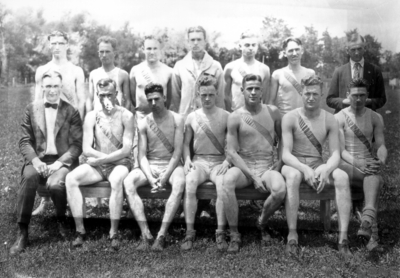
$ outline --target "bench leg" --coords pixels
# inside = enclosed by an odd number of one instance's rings
[[[320,200],[320,219],[322,223],[323,221],[324,226],[324,230],[327,232],[329,232],[331,228],[331,219],[330,200]]]

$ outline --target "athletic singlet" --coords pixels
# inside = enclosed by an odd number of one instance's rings
[[[372,109],[366,108],[365,114],[360,117],[355,117],[355,114],[351,113],[349,106],[339,112],[344,119],[345,124],[344,126],[345,148],[352,156],[364,158],[372,158],[371,154],[367,148],[354,133],[349,126],[346,120],[344,113],[353,121],[362,132],[368,140],[372,147],[373,144],[372,141],[373,136],[372,113],[376,113],[371,110]]]
[[[299,117],[301,117],[312,132],[321,145],[323,145],[325,141],[327,136],[326,121],[326,110],[321,109],[320,115],[316,118],[311,119],[311,120],[303,115],[302,108],[298,108],[288,113],[293,115],[296,119],[295,128],[293,132],[293,147],[292,154],[296,157],[305,157],[322,158],[321,154],[318,151],[310,141],[301,128],[299,124]]]
[[[194,132],[193,141],[194,154],[199,155],[222,155],[215,147],[201,127],[200,127],[196,118],[200,116],[204,123],[210,128],[212,132],[215,136],[222,147],[225,148],[226,140],[225,142],[226,134],[226,128],[222,128],[219,126],[223,123],[218,122],[218,120],[222,120],[224,113],[229,113],[223,109],[219,109],[215,117],[216,121],[210,122],[206,116],[198,111],[193,112],[196,113],[192,119],[192,127]]]
[[[120,68],[116,67],[112,70],[106,73],[102,66],[92,71],[92,78],[94,89],[94,93],[93,91],[94,96],[93,101],[94,110],[98,110],[102,109],[102,106],[96,92],[97,92],[97,88],[96,86],[98,81],[103,78],[110,78],[114,80],[116,82],[117,86],[117,92],[118,90],[117,98],[119,105],[122,105],[123,101],[123,92],[121,87],[119,83],[119,80]]]
[[[122,115],[126,109],[124,107],[116,106],[116,111],[113,116],[112,120],[106,119],[104,115],[101,111],[96,112],[96,123],[94,129],[94,146],[95,150],[99,151],[106,154],[112,153],[118,149],[111,141],[105,133],[105,131],[109,133],[109,137],[112,134],[122,144],[124,128],[122,122]],[[100,128],[101,125],[104,128]]]
[[[282,116],[291,111],[297,108],[302,107],[303,107],[303,103],[301,95],[298,92],[288,80],[283,76],[284,77],[280,77],[280,82],[277,94],[277,106]],[[297,80],[295,76],[293,74],[286,70],[282,69],[282,73],[284,71],[290,74],[293,78]]]
[[[262,160],[267,160],[273,157],[273,146],[265,139],[261,133],[251,126],[249,125],[241,118],[241,120],[238,132],[239,150],[238,152],[241,157],[246,158],[252,158]],[[274,123],[266,105],[262,103],[262,108],[259,114],[252,116],[253,120],[257,122],[267,129],[273,140],[275,138],[275,134]],[[251,114],[243,107],[234,112],[240,114],[244,113],[247,114]]]
[[[147,139],[147,152],[146,156],[148,160],[169,161],[173,155],[166,148],[162,142],[149,126],[147,125],[146,131]],[[171,145],[174,146],[175,131],[176,127],[175,121],[174,117],[173,112],[169,111],[167,119],[162,122],[158,127],[168,140]],[[153,115],[152,113],[148,115],[142,120],[147,121],[147,117],[148,117],[155,122]]]

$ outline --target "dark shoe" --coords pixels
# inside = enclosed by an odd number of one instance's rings
[[[219,231],[221,232],[216,232],[216,242],[218,251],[222,252],[226,252],[228,248],[228,244],[226,240],[226,232],[224,231]]]
[[[28,244],[28,234],[19,233],[17,239],[10,249],[10,256],[14,256],[24,251],[26,248]]]
[[[164,250],[165,246],[165,236],[161,235],[162,236],[157,237],[154,243],[151,248],[153,252],[154,251],[158,251],[159,252]]]
[[[181,246],[181,250],[186,251],[188,251],[192,249],[193,247],[193,243],[195,240],[196,235],[196,231],[194,230],[190,231],[186,231],[186,235],[184,241],[183,239],[183,244]]]
[[[148,251],[150,248],[150,241],[153,239],[149,239],[143,236],[142,235],[141,241],[137,248],[135,249],[138,251]]]
[[[260,223],[259,218],[256,223],[256,227],[260,230],[261,234],[261,243],[263,246],[267,246],[271,245],[272,241],[272,239],[269,233],[269,230],[267,226]]]
[[[369,240],[370,240],[372,232],[371,226],[372,226],[370,222],[366,221],[363,221],[357,233],[357,236],[362,238],[368,241]]]
[[[338,250],[340,255],[345,258],[345,259],[350,258],[353,256],[349,248],[349,244],[347,239],[345,239],[342,241],[343,242],[338,244]]]
[[[297,241],[293,239],[286,244],[285,250],[285,254],[286,256],[290,256],[292,255],[296,257],[299,257],[300,255],[300,248]]]
[[[119,236],[117,233],[115,234],[114,235],[110,237],[111,244],[111,248],[115,250],[118,250],[120,247],[120,243]]]
[[[227,250],[228,253],[238,253],[240,249],[241,243],[241,234],[239,233],[232,233],[231,231],[230,238],[230,242],[229,246]]]
[[[84,233],[76,232],[76,237],[74,241],[72,243],[72,247],[74,248],[81,247],[86,239],[86,233]]]
[[[66,224],[65,220],[58,220],[57,223],[59,233],[62,238],[66,238],[68,233],[67,225]]]

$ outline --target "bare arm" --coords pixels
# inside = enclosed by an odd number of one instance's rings
[[[184,167],[185,173],[186,174],[190,171],[192,160],[191,162],[190,144],[193,137],[193,130],[191,124],[192,117],[190,116],[193,114],[189,114],[189,115],[186,121],[185,126],[184,140],[183,149],[183,157],[185,165]]]
[[[271,79],[270,92],[268,97],[267,98],[267,103],[272,105],[276,105],[276,98],[279,86],[279,74],[276,70],[272,75]]]
[[[269,92],[270,86],[269,87],[270,79],[270,71],[268,66],[265,66],[264,72],[264,76],[262,84],[263,95],[262,98],[262,103],[267,104]]]
[[[334,117],[333,115],[327,113],[327,117],[326,119],[327,125],[327,129],[329,142],[329,146],[330,156],[326,163],[327,167],[327,175],[330,175],[331,172],[337,168],[340,162],[340,158],[341,158],[340,154],[339,135],[339,127],[338,123]]]
[[[38,67],[38,68],[35,75],[35,91],[34,100],[39,100],[43,98],[43,92],[41,86],[41,80],[43,72],[42,67]]]
[[[136,80],[134,74],[134,69],[132,68],[130,72],[130,77],[129,75],[130,83],[130,98],[134,109],[136,106]]]
[[[167,109],[169,109],[171,105],[172,93],[172,72],[168,79],[167,88],[166,99],[167,97],[166,101],[166,105]]]
[[[218,94],[217,97],[216,102],[216,106],[226,110],[226,107],[231,107],[231,100],[225,95],[224,86],[224,77],[222,68],[219,62],[218,63],[218,69],[216,73],[217,87]]]
[[[87,113],[93,110],[94,108],[94,103],[93,105],[94,100],[95,88],[93,82],[93,78],[92,73],[90,73],[89,78],[89,89],[88,96],[86,102],[86,111]]]
[[[139,126],[138,131],[138,159],[140,166],[141,169],[147,178],[147,179],[152,188],[156,187],[156,181],[157,181],[153,176],[151,172],[150,166],[146,155],[147,151],[147,139],[146,128],[146,124],[145,120],[141,120],[138,125]]]
[[[87,95],[85,91],[84,80],[85,79],[83,70],[79,67],[75,67],[76,74],[76,78],[75,83],[76,81],[76,92],[78,100],[78,109],[80,116],[82,120],[84,119],[85,107],[86,105]]]
[[[105,154],[96,150],[93,148],[94,136],[94,131],[96,112],[94,111],[90,111],[86,116],[84,121],[83,134],[83,155],[89,158],[91,157],[94,158],[100,158],[104,156],[105,156]]]
[[[122,83],[122,87],[121,85],[123,97],[124,101],[123,106],[130,111],[135,111],[131,109],[131,99],[130,90],[129,77],[127,72],[122,70],[120,72]]]
[[[225,98],[227,101],[225,105],[228,112],[231,112],[232,110],[231,106],[232,104],[232,79],[231,74],[232,70],[231,65],[228,64],[225,69],[224,71],[225,89],[224,88],[225,94]]]
[[[340,112],[334,115],[338,123],[339,132],[339,136],[340,150],[341,158],[346,162],[350,164],[355,166],[355,158],[346,150],[345,145],[345,141],[344,130],[345,124],[342,113]]]
[[[387,149],[385,145],[384,133],[383,132],[384,128],[384,124],[382,116],[378,114],[374,114],[373,116],[374,126],[374,131],[375,145],[377,149],[377,156],[380,161],[382,164],[386,164],[387,154]]]

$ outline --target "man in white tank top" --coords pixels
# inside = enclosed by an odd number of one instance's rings
[[[275,137],[276,135],[280,139],[281,131],[280,127],[281,117],[277,108],[273,106],[268,106],[261,103],[262,97],[262,79],[259,75],[249,74],[243,78],[242,86],[245,102],[245,106],[237,110],[230,114],[228,120],[227,147],[228,160],[235,166],[228,170],[224,176],[222,196],[225,214],[230,228],[230,243],[227,251],[233,253],[239,251],[241,242],[241,236],[238,231],[238,205],[235,193],[235,188],[244,188],[253,184],[256,189],[263,193],[271,193],[264,203],[260,217],[258,218],[257,225],[261,230],[262,234],[262,241],[267,244],[271,243],[271,238],[267,231],[267,220],[281,204],[285,198],[286,190],[284,179],[280,173],[281,162],[280,158],[274,163],[273,152]],[[222,215],[222,213],[217,212],[217,215]],[[280,151],[281,146],[279,146],[279,155]]]
[[[185,177],[183,168],[180,163],[182,155],[184,121],[180,115],[169,110],[165,106],[166,98],[161,84],[155,83],[151,83],[145,86],[145,93],[152,112],[144,118],[138,124],[138,132],[139,136],[138,145],[138,159],[140,168],[136,168],[128,175],[124,181],[124,187],[130,207],[137,222],[141,230],[142,240],[136,250],[143,251],[148,250],[153,237],[150,232],[145,215],[143,202],[138,194],[137,189],[143,186],[150,185],[152,188],[152,192],[157,192],[165,189],[167,183],[171,186],[172,190],[165,207],[165,211],[161,226],[156,239],[151,248],[154,251],[160,251],[164,250],[167,231],[179,206],[185,186]]]
[[[340,161],[340,153],[338,124],[333,115],[320,108],[320,101],[322,97],[322,82],[317,76],[312,76],[307,79],[302,81],[303,89],[302,93],[303,107],[295,109],[284,116],[282,122],[283,153],[282,157],[285,164],[282,168],[282,174],[286,180],[287,193],[285,206],[289,232],[285,250],[285,254],[299,256],[300,250],[298,245],[297,222],[297,217],[299,205],[299,188],[301,182],[305,182],[319,193],[323,191],[325,187],[334,186],[336,195],[335,196],[339,217],[339,240],[338,245],[339,253],[345,257],[353,256],[349,249],[347,235],[350,213],[351,200],[348,175],[345,172],[337,168]],[[325,164],[322,159],[322,147],[326,140],[329,139],[329,146],[330,156]]]
[[[97,110],[102,110],[102,105],[96,93],[96,85],[100,79],[106,78],[110,78],[116,82],[117,86],[117,97],[118,103],[121,107],[125,107],[126,109],[131,110],[131,104],[128,73],[122,69],[115,66],[115,59],[117,44],[116,40],[114,38],[107,36],[102,36],[97,41],[99,58],[102,66],[92,71],[89,76],[89,97],[86,106],[86,111]]]
[[[259,44],[258,36],[250,31],[245,31],[240,38],[239,47],[242,52],[242,57],[227,64],[224,69],[225,89],[225,97],[230,99],[231,107],[225,107],[229,111],[234,111],[244,106],[244,97],[241,89],[243,77],[249,73],[261,76],[262,80],[262,96],[263,94],[262,102],[265,103],[268,95],[270,76],[270,70],[268,66],[256,60],[255,56],[258,50]]]
[[[383,131],[384,127],[382,116],[375,112],[365,106],[368,98],[367,83],[364,79],[354,79],[349,85],[348,99],[350,106],[343,109],[338,113],[334,115],[338,121],[342,160],[339,168],[343,170],[348,174],[350,181],[362,181],[365,198],[365,204],[361,218],[361,226],[356,235],[368,240],[367,249],[371,250],[377,247],[379,240],[377,224],[377,218],[379,195],[380,190],[383,185],[383,180],[380,171],[382,167],[386,163],[387,155]],[[371,142],[374,137],[375,143]],[[375,154],[374,148],[377,150]]]

